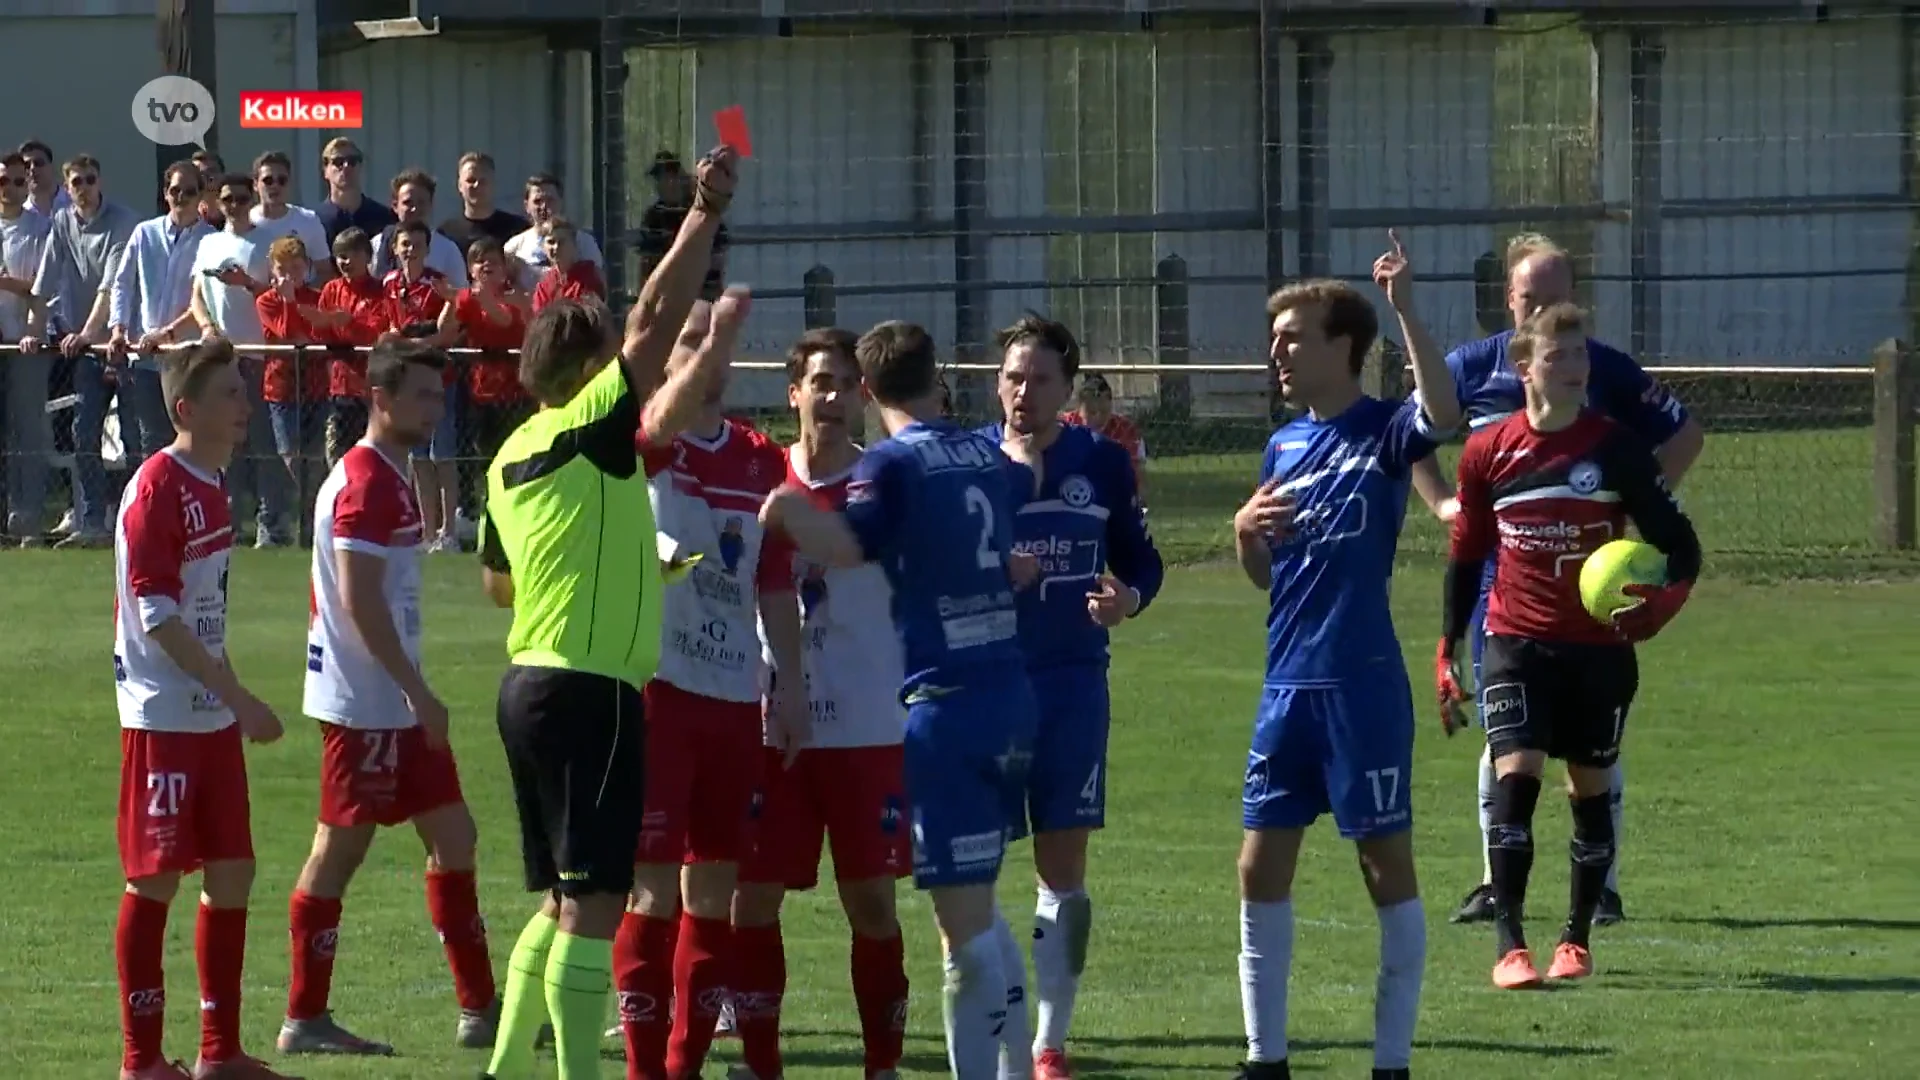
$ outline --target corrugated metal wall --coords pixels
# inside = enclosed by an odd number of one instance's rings
[[[553,170],[566,184],[569,213],[580,217],[590,210],[592,198],[586,141],[589,124],[587,55],[551,53],[543,36],[519,35],[465,39],[457,37],[403,39],[368,42],[321,57],[322,85],[328,89],[359,90],[364,94],[364,128],[350,133],[368,156],[368,175],[384,198],[385,182],[402,169],[419,165],[439,180],[435,220],[457,213],[456,166],[460,155],[473,149],[491,154],[497,163],[499,201],[504,208],[521,213],[521,184],[532,172]],[[562,92],[556,95],[554,64],[561,64]]]

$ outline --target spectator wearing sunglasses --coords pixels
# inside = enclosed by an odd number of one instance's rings
[[[223,159],[211,151],[202,149],[194,153],[189,160],[198,168],[200,174],[202,198],[200,212],[201,218],[216,232],[225,229],[225,217],[219,202],[219,181],[227,172]]]
[[[25,156],[16,152],[0,157],[0,342],[20,343],[24,352],[1,363],[0,396],[7,404],[0,421],[4,423],[6,463],[4,475],[5,535],[31,547],[39,543],[43,522],[49,456],[53,453],[51,426],[44,408],[51,368],[49,356],[38,349],[38,339],[44,335],[44,309],[31,290],[50,226],[48,217],[28,210],[29,168]],[[34,351],[24,351],[30,341]]]
[[[350,138],[336,137],[328,142],[322,151],[323,171],[328,187],[328,198],[315,210],[325,231],[329,247],[349,228],[358,228],[368,237],[377,237],[398,222],[397,216],[388,205],[366,197],[363,190],[364,154]]]
[[[326,252],[330,242],[323,224],[314,212],[291,203],[291,160],[285,152],[275,150],[258,155],[253,164],[253,174],[259,200],[250,214],[257,231],[255,243],[264,249],[283,236],[294,236],[302,241],[303,251]],[[327,259],[315,259],[309,263],[316,287],[332,276],[333,268]]]
[[[29,177],[29,194],[26,208],[49,218],[54,212],[71,204],[71,199],[64,186],[60,172],[55,166],[53,152],[47,144],[38,140],[28,140],[20,145],[18,152],[27,162]]]
[[[72,419],[75,466],[78,477],[71,534],[63,545],[108,547],[108,491],[101,449],[106,407],[117,389],[110,373],[125,358],[105,352],[113,280],[139,218],[131,209],[106,199],[99,160],[83,153],[63,163],[61,174],[71,203],[53,212],[47,241],[32,290],[48,307],[48,343],[57,349],[55,382],[62,381],[59,365],[68,365],[73,391],[78,397]]]

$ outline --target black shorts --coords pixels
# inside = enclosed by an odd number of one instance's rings
[[[1637,657],[1631,645],[1557,643],[1492,633],[1485,638],[1478,709],[1492,755],[1523,750],[1540,751],[1570,764],[1598,768],[1611,767],[1618,758],[1628,710],[1638,687]]]
[[[498,703],[498,720],[520,819],[527,890],[555,891],[565,895],[624,894],[630,890],[644,811],[644,718],[641,691],[619,679],[563,669],[509,666],[502,680]]]

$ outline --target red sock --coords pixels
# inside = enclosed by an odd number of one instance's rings
[[[780,1015],[787,975],[781,926],[776,922],[766,927],[735,927],[733,933],[733,998],[736,1027],[742,1043],[744,1063],[759,1077],[769,1078],[781,1076],[783,1071],[780,1043]]]
[[[323,1014],[328,1008],[342,909],[342,899],[317,897],[296,890],[292,895],[289,906],[291,949],[291,975],[287,1014],[289,1019],[308,1020]]]
[[[669,1030],[669,1007],[673,990],[673,965],[679,929],[678,919],[655,919],[631,912],[625,915],[614,943],[614,966],[620,1019],[626,1047],[628,1080],[664,1080]]]
[[[248,911],[244,908],[214,908],[203,904],[199,907],[195,942],[201,998],[202,1037],[200,1055],[203,1061],[218,1064],[241,1056],[241,996]]]
[[[495,1003],[497,992],[489,951],[485,924],[479,908],[475,875],[470,871],[429,871],[426,875],[426,893],[431,920],[443,944],[455,986],[460,1009],[476,1012],[487,1009]]]
[[[851,954],[851,979],[862,1032],[866,1069],[869,1075],[877,1071],[897,1068],[902,1057],[908,1010],[909,985],[904,965],[903,937],[896,933],[889,938],[879,939],[853,934]]]
[[[728,997],[732,928],[729,920],[696,918],[683,911],[679,943],[673,966],[674,1017],[667,1059],[668,1080],[696,1080],[712,1043],[720,1012]]]
[[[124,1041],[123,1069],[136,1072],[161,1062],[165,1004],[163,952],[169,908],[165,903],[122,892],[115,943]]]

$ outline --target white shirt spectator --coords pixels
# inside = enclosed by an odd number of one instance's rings
[[[426,262],[427,267],[439,272],[457,288],[465,288],[470,284],[464,254],[456,242],[437,230],[430,230],[430,242]],[[372,268],[374,276],[382,278],[396,267],[386,246],[391,229],[374,236],[372,242],[373,255]]]
[[[550,266],[537,225],[514,236],[504,246],[507,256],[520,261],[524,268],[518,283],[521,288],[531,293]],[[579,260],[601,266],[604,274],[604,257],[595,239],[586,231],[577,231],[576,246]]]
[[[288,205],[281,217],[275,218],[266,216],[262,206],[254,205],[249,216],[256,229],[248,236],[264,250],[283,235],[296,235],[306,248],[306,254],[312,268],[324,265],[330,260],[331,254],[325,228],[317,214],[300,206]]]
[[[193,279],[208,313],[221,335],[238,346],[263,344],[265,340],[253,294],[244,288],[227,285],[206,275],[206,271],[219,269],[230,264],[239,266],[258,282],[266,282],[270,274],[267,242],[258,242],[259,231],[255,230],[242,237],[225,230],[206,237],[201,241],[193,267]]]
[[[37,273],[51,226],[50,218],[24,208],[19,215],[11,220],[0,218],[0,272],[11,278],[31,283]],[[29,310],[27,298],[0,290],[0,342],[15,343],[25,336]]]
[[[196,216],[186,227],[175,225],[167,214],[141,222],[134,230],[111,285],[109,325],[123,328],[131,341],[149,332],[161,330],[188,310],[193,284],[192,271],[200,244],[214,231]]]

